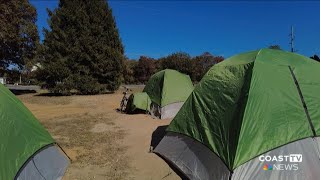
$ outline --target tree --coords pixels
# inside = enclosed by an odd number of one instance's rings
[[[214,56],[208,52],[206,52],[202,54],[202,55],[194,57],[192,60],[192,75],[191,77],[193,81],[198,82],[199,82],[206,73],[211,67],[217,63],[221,62],[224,58],[220,56]]]
[[[112,11],[105,0],[85,1],[87,0],[60,0],[58,8],[52,12],[48,10],[49,16],[49,22],[50,30],[45,30],[45,37],[43,45],[42,62],[40,62],[43,68],[41,73],[47,87],[52,91],[58,93],[70,93],[73,89],[82,94],[96,94],[108,90],[113,91],[119,88],[122,78],[124,58],[123,54],[124,50],[114,18],[112,15]]]
[[[319,62],[320,62],[320,60],[319,56],[315,55],[313,56],[310,57],[310,58]]]
[[[133,60],[125,59],[124,65],[124,69],[123,76],[125,85],[126,84],[133,84],[137,82],[137,81],[134,76],[134,68],[137,66],[138,62],[139,61]]]
[[[146,83],[149,79],[151,75],[155,73],[156,69],[155,62],[155,60],[151,58],[143,56],[141,56],[137,64],[134,68],[134,76],[137,82],[142,83]]]
[[[182,52],[177,52],[179,53],[174,53],[166,57],[162,58],[159,59],[160,63],[160,69],[173,69],[186,74],[191,75],[192,71],[191,63],[192,61],[190,55],[186,53]]]
[[[0,4],[0,65],[0,69],[7,70],[8,66],[12,65],[22,69],[25,64],[29,63],[34,57],[36,53],[36,47],[39,42],[39,37],[37,27],[35,24],[37,15],[36,10],[29,2],[28,0],[8,0],[6,1],[2,0]]]
[[[269,48],[270,49],[282,50],[280,46],[281,45],[270,45]]]
[[[13,84],[14,83],[19,83],[20,79],[20,73],[19,69],[15,68],[11,69],[11,70],[6,72],[5,74],[6,78],[6,82],[9,83]]]

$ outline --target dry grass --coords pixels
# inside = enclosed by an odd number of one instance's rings
[[[25,103],[35,104],[50,105],[65,105],[70,104],[72,96],[45,96],[41,94],[33,95],[35,94],[29,94],[27,95],[22,95],[18,96],[19,99]]]
[[[131,115],[121,114],[115,111],[119,106],[122,95],[123,88],[115,93],[91,96],[69,96],[65,97],[59,96],[52,97],[48,96],[37,96],[29,94],[18,96],[46,128],[71,159],[72,161],[68,168],[63,180],[102,180],[137,179],[142,180],[157,179],[161,179],[170,172],[172,177],[166,177],[166,179],[181,179],[173,175],[172,171],[163,160],[148,151],[153,131],[159,126],[167,125],[170,121],[166,120],[157,121],[143,114]],[[135,92],[142,91],[142,86],[135,86],[130,93]]]
[[[127,157],[124,155],[126,148],[119,143],[124,137],[125,131],[115,125],[110,118],[109,120],[105,114],[92,114],[86,113],[84,114],[63,116],[56,119],[60,120],[48,120],[43,123],[50,133],[57,136],[54,137],[62,148],[64,149],[72,160],[72,162],[69,168],[71,170],[74,168],[79,169],[87,167],[98,168],[101,170],[99,174],[90,174],[85,170],[76,174],[67,173],[65,180],[69,177],[73,179],[89,179],[99,177],[105,177],[102,179],[124,179],[127,175]],[[103,125],[104,129],[100,129],[98,132],[92,130],[97,124]]]

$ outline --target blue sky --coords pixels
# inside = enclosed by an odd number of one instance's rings
[[[220,55],[227,57],[243,52],[257,49],[267,47],[274,44],[278,44],[285,50],[289,50],[289,40],[290,26],[294,25],[296,38],[295,41],[295,46],[299,53],[308,56],[315,54],[320,54],[320,23],[319,18],[320,2],[314,1],[305,2],[301,1],[286,1],[274,2],[262,1],[258,2],[244,1],[225,2],[219,1],[160,1],[114,1],[109,2],[116,20],[125,49],[125,54],[130,58],[136,59],[143,55],[157,58],[168,55],[174,52],[181,51],[186,52],[193,56],[195,56],[207,51],[215,55]],[[31,0],[31,3],[36,7],[38,14],[38,24],[41,38],[43,38],[41,29],[47,26],[47,15],[46,8],[53,9],[57,7],[59,1],[51,0],[44,1],[40,0]]]

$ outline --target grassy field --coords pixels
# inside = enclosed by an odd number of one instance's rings
[[[111,179],[113,180],[122,179],[180,179],[161,158],[154,154],[149,152],[152,132],[158,127],[169,124],[170,120],[162,120],[154,119],[145,114],[129,115],[118,113],[116,110],[122,97],[121,90],[113,94],[109,94],[92,96],[60,96],[56,97],[44,96],[37,94],[18,95],[18,96],[24,103],[47,129],[71,159],[71,163],[63,180]],[[141,89],[134,89],[134,92],[141,91]]]

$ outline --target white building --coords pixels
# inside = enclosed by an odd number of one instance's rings
[[[42,68],[41,64],[40,63],[36,63],[31,69],[31,72],[35,71],[40,68]]]
[[[0,77],[0,83],[2,84],[6,84],[6,78],[4,77]]]

